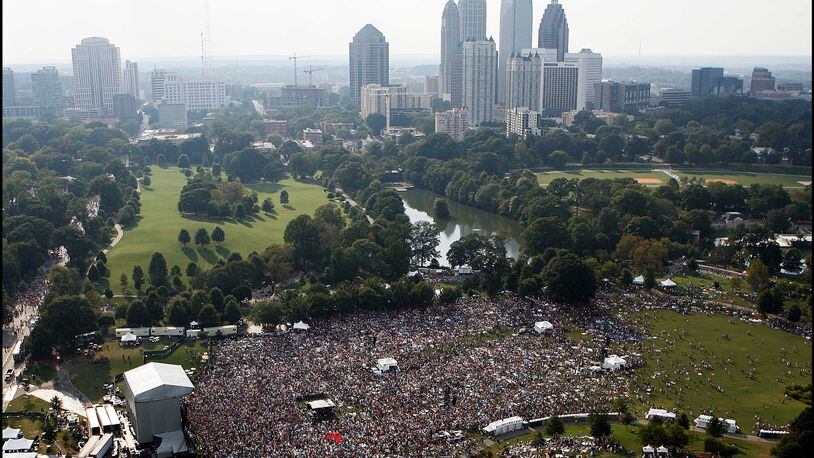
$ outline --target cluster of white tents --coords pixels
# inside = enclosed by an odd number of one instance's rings
[[[654,418],[659,418],[667,420],[675,420],[677,415],[673,412],[669,412],[664,409],[650,408],[648,412],[645,416],[646,420],[651,420]]]
[[[553,331],[553,324],[548,321],[538,321],[540,322],[535,322],[534,327],[534,331],[540,334],[547,333],[545,332]]]
[[[665,457],[669,456],[669,450],[662,445],[657,448],[647,445],[642,448],[642,458],[648,458]]]
[[[726,433],[731,434],[735,434],[739,431],[739,427],[736,425],[736,421],[732,419],[726,419],[720,418],[718,419],[723,426]],[[702,414],[697,417],[694,421],[696,427],[702,429],[706,429],[711,421],[713,417],[709,415]]]
[[[663,288],[671,289],[676,287],[677,285],[675,282],[668,278],[659,282],[659,285]],[[645,280],[643,275],[639,275],[634,278],[632,282],[634,285],[641,286],[645,284]]]
[[[605,358],[602,365],[602,368],[607,370],[614,371],[619,370],[625,367],[627,363],[625,359],[617,355],[613,354]]]
[[[38,455],[33,449],[34,441],[23,437],[20,429],[12,428],[7,426],[3,431],[2,435],[3,441],[2,452],[4,457],[21,458],[34,458]]]

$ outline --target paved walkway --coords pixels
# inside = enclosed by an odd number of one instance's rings
[[[62,401],[63,409],[67,411],[73,412],[84,417],[86,416],[85,408],[83,402],[65,392],[52,389],[38,389],[30,393],[30,395],[36,397],[49,403],[53,397],[56,396]]]

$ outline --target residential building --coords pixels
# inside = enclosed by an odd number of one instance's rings
[[[3,67],[2,94],[2,106],[4,107],[16,105],[16,91],[14,77],[14,73],[12,69],[8,67]]]
[[[507,110],[519,107],[526,107],[534,111],[539,111],[540,93],[540,82],[543,59],[540,54],[535,51],[524,55],[515,52],[507,59],[506,74],[506,83],[504,89],[505,96],[504,105]]]
[[[36,106],[42,107],[44,111],[58,114],[62,114],[63,104],[63,91],[58,72],[56,68],[52,66],[47,66],[31,74],[32,89],[34,104]]]
[[[557,61],[563,61],[568,49],[569,30],[566,16],[563,7],[559,4],[558,0],[552,0],[544,12],[540,25],[538,33],[538,43],[537,47],[542,48],[557,49]]]
[[[382,33],[371,24],[367,24],[353,37],[353,41],[349,45],[349,64],[350,98],[355,107],[360,107],[361,87],[368,84],[379,84],[385,86],[389,84],[389,44]]]
[[[439,76],[425,76],[424,87],[424,94],[429,96],[436,97],[440,95],[439,88]]]
[[[462,58],[461,21],[458,7],[454,0],[448,0],[442,15],[441,40],[441,52],[439,70],[439,89],[442,99],[449,101],[454,107],[461,106],[461,86]]]
[[[121,93],[113,95],[113,116],[119,119],[133,118],[136,117],[138,109],[138,105],[134,96],[128,93]]]
[[[140,99],[139,94],[139,83],[138,66],[137,62],[126,60],[123,75],[124,92],[131,94],[136,100]]]
[[[385,86],[378,84],[366,84],[361,89],[361,99],[360,116],[365,119],[369,114],[377,113],[382,114],[388,117],[392,115],[394,111],[405,110],[415,110],[424,111],[431,110],[431,95],[410,93],[407,85],[393,85]]]
[[[307,128],[302,131],[303,136],[303,140],[311,143],[314,147],[318,148],[322,146],[324,142],[324,134],[322,130],[318,129]]]
[[[500,29],[498,59],[498,101],[502,104],[506,104],[507,61],[512,55],[532,46],[533,11],[532,0],[502,0],[500,14]]]
[[[100,37],[91,37],[83,39],[72,50],[73,77],[74,91],[74,106],[78,111],[86,112],[92,117],[113,115],[113,99],[114,95],[121,93],[122,83],[120,52],[118,47],[110,43],[108,39]]]
[[[460,29],[461,34],[460,39],[461,42],[472,41],[481,41],[486,39],[486,29],[487,7],[486,0],[459,0],[458,6],[461,24]]]
[[[540,105],[540,111],[548,116],[559,116],[565,111],[573,110],[577,108],[577,97],[579,85],[579,65],[571,62],[543,62],[541,76]]]
[[[724,68],[707,67],[692,70],[691,96],[700,96],[713,94],[713,88],[718,85],[718,80],[723,77]]]
[[[163,100],[165,92],[165,82],[168,74],[172,73],[164,69],[154,69],[151,73],[151,85],[152,101],[155,102]]]
[[[435,113],[435,129],[436,133],[445,133],[457,141],[462,141],[465,133],[469,128],[469,114],[467,108],[454,107],[450,110]]]
[[[158,109],[159,127],[163,129],[177,130],[180,131],[188,128],[188,112],[186,104],[182,102],[178,103],[160,102],[158,105]]]
[[[660,99],[661,105],[669,107],[682,106],[692,97],[690,91],[673,88],[666,88],[661,90]]]
[[[577,109],[593,108],[595,103],[595,84],[601,82],[602,78],[602,65],[603,61],[600,53],[594,53],[591,49],[585,48],[576,53],[565,53],[564,62],[570,62],[577,63],[579,67],[579,78],[577,98]]]
[[[226,82],[219,80],[184,80],[173,74],[166,74],[164,81],[164,95],[162,100],[169,103],[185,103],[188,110],[192,111],[205,110],[212,110],[228,105],[228,100],[226,93]]]
[[[513,134],[517,135],[521,138],[525,139],[530,134],[541,136],[540,120],[541,118],[540,112],[528,109],[527,107],[515,107],[506,111],[506,121],[507,137]]]
[[[753,96],[762,91],[773,91],[776,89],[775,85],[776,81],[771,72],[765,68],[759,67],[755,67],[751,75],[750,92]]]
[[[650,83],[624,82],[604,81],[595,84],[595,99],[594,108],[603,111],[617,113],[629,113],[641,111],[650,106]]]
[[[462,81],[462,104],[469,109],[470,125],[476,126],[484,122],[495,120],[495,112],[498,58],[496,45],[493,38],[483,41],[472,41],[464,42]]]
[[[264,126],[266,134],[277,134],[284,138],[288,138],[287,127],[288,129],[287,120],[263,120],[262,122]]]

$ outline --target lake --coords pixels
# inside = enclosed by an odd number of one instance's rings
[[[506,248],[508,257],[517,257],[520,251],[519,241],[522,229],[519,223],[508,218],[456,202],[427,190],[419,189],[410,189],[399,193],[403,200],[406,214],[409,218],[411,223],[422,221],[434,222],[438,226],[440,238],[438,249],[440,255],[438,259],[441,265],[447,265],[446,254],[453,242],[468,234],[475,232],[488,236],[495,232],[506,237]],[[436,220],[432,214],[433,200],[440,197],[447,201],[450,213],[450,220]]]

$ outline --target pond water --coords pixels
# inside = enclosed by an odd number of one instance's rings
[[[508,218],[456,202],[446,198],[450,212],[450,220],[436,220],[432,214],[433,199],[440,197],[445,198],[428,190],[418,189],[411,189],[399,193],[402,197],[406,214],[412,223],[423,221],[434,222],[438,226],[440,238],[438,249],[440,255],[438,259],[441,265],[447,265],[446,254],[452,243],[464,236],[474,232],[487,236],[496,233],[503,235],[506,239],[507,256],[516,257],[520,252],[519,242],[522,229],[519,223]]]

